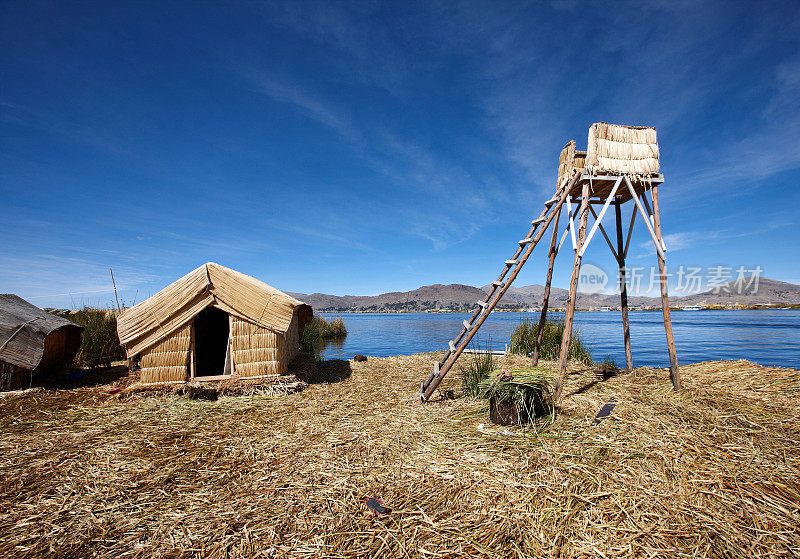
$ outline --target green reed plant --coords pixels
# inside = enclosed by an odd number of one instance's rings
[[[76,357],[76,363],[85,366],[95,366],[113,361],[125,359],[125,351],[118,339],[116,317],[113,311],[85,307],[81,310],[70,312],[64,315],[67,319],[84,328],[81,347]]]
[[[300,342],[300,350],[314,356],[316,360],[322,360],[321,354],[325,347],[327,342],[338,340],[343,340],[347,335],[347,330],[343,320],[339,318],[329,321],[322,317],[318,316],[314,316],[310,322],[305,327]]]
[[[497,362],[493,354],[489,352],[490,343],[484,350],[469,354],[469,359],[466,360],[466,367],[460,367],[460,375],[465,396],[475,399],[481,396],[480,384],[484,381],[497,366]]]
[[[518,368],[496,370],[482,380],[479,386],[479,396],[486,399],[495,398],[500,402],[510,401],[520,405],[530,405],[532,396],[534,397],[537,408],[544,408],[549,413],[552,401],[552,372],[545,367],[524,367]]]
[[[540,358],[547,360],[555,360],[559,357],[562,339],[565,328],[563,316],[558,315],[552,316],[544,324],[542,340],[540,351]],[[513,333],[509,342],[509,353],[527,355],[534,351],[537,337],[538,322],[525,317]],[[569,349],[569,359],[586,364],[592,364],[592,359],[589,351],[579,334],[573,331]]]

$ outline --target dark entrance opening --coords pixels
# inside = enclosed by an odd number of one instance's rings
[[[195,357],[196,361],[195,376],[209,376],[220,375],[224,374],[229,334],[229,314],[215,307],[208,307],[199,313],[194,320],[195,342]]]

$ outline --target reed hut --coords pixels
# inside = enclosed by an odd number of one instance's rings
[[[62,317],[47,312],[12,294],[0,294],[0,390],[9,390],[31,385],[34,377],[40,374],[57,370],[71,364],[80,348],[83,328]]]
[[[118,334],[129,358],[141,356],[141,382],[156,383],[217,380],[235,377],[261,378],[286,374],[290,362],[299,353],[299,342],[305,326],[313,316],[312,307],[254,278],[214,263],[207,263],[171,284],[147,300],[122,312],[117,321]]]

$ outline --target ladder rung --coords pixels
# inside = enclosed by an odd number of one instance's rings
[[[466,320],[465,321],[464,319],[463,324],[467,331],[468,330],[473,326]]]
[[[505,283],[502,281],[496,280],[492,282],[492,285],[496,287],[501,286]]]
[[[485,301],[477,301],[477,305],[481,307],[482,308],[484,308],[488,306],[488,303]]]
[[[528,237],[524,239],[522,239],[517,243],[521,246],[522,246],[529,243],[533,241],[533,237]]]
[[[508,266],[512,266],[518,263],[518,260],[514,259],[512,259],[505,261],[505,263]]]
[[[440,370],[439,362],[434,363],[433,376],[435,378],[439,376]]]
[[[545,217],[539,217],[531,222],[532,225],[537,225],[545,221]]]
[[[449,347],[452,352],[455,352],[456,350],[456,348],[454,343],[452,340],[448,342]]]
[[[549,206],[555,203],[558,199],[557,195],[556,197],[555,195],[554,197],[547,201],[546,201],[544,205]]]

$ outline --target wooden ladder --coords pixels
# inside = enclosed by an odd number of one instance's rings
[[[511,259],[505,261],[504,267],[496,280],[491,283],[492,287],[485,299],[476,302],[477,307],[468,320],[464,320],[459,335],[453,340],[449,341],[447,349],[441,359],[434,364],[433,370],[425,381],[421,383],[420,396],[421,401],[426,402],[444,377],[449,371],[516,278],[535,247],[566,200],[573,187],[580,177],[580,173],[575,173],[572,178],[565,177],[553,196],[544,203],[545,207],[539,217],[533,220],[528,234],[518,242],[518,247]]]

